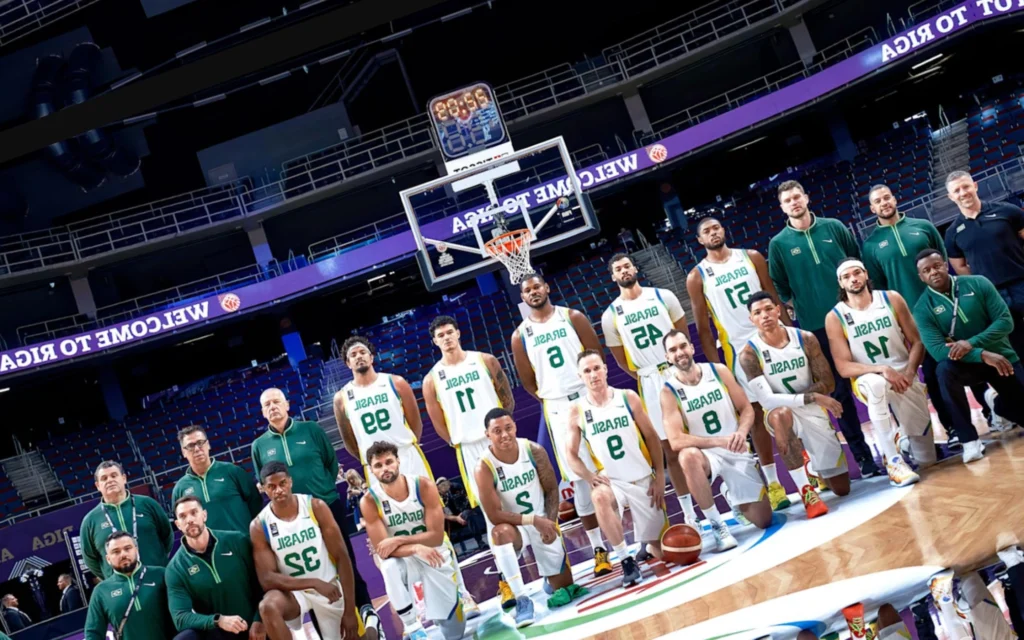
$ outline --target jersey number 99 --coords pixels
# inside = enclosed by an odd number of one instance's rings
[[[369,412],[362,414],[361,419],[362,425],[366,433],[371,435],[379,431],[384,431],[390,429],[391,425],[390,415],[387,409],[380,409],[375,412]]]

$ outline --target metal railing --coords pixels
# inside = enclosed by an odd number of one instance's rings
[[[42,2],[38,0],[14,0],[0,7],[0,47],[8,45],[15,41],[63,18],[71,15],[99,1],[100,0],[53,0],[49,2]]]
[[[933,16],[942,11],[952,8],[961,3],[957,0],[926,0],[922,0],[913,4],[908,7],[909,22],[905,27],[919,23],[923,20]]]
[[[802,61],[794,62],[752,81],[747,82],[714,97],[710,98],[652,122],[652,132],[634,132],[635,141],[640,147],[688,128],[808,77],[812,76],[831,64],[845,59],[874,45],[878,41],[874,28],[868,27],[816,53],[814,62],[807,67]]]

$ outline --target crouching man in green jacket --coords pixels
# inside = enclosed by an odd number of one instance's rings
[[[85,627],[85,640],[106,640],[109,626],[115,630],[115,637],[125,640],[171,640],[176,635],[168,610],[164,568],[160,566],[147,566],[140,563],[138,546],[129,532],[121,530],[110,535],[105,541],[106,561],[112,569],[111,575],[96,586],[90,598]]]
[[[191,495],[177,499],[174,507],[176,525],[183,534],[181,546],[167,567],[167,585],[169,608],[176,628],[181,632],[175,640],[264,640],[267,634],[259,617],[258,606],[263,594],[255,572],[251,543],[248,536],[235,531],[214,531],[206,527],[207,513],[197,496]]]

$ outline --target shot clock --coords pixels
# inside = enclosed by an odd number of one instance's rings
[[[447,162],[508,142],[509,138],[491,87],[485,83],[475,83],[464,88],[435,97],[428,102],[428,110],[442,155]]]

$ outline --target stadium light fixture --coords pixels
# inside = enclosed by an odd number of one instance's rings
[[[914,70],[927,65],[935,61],[944,57],[945,53],[939,53],[934,56],[916,64],[911,67],[912,70]]]
[[[6,388],[0,388],[0,393],[5,393],[10,391],[10,388],[8,387]]]

